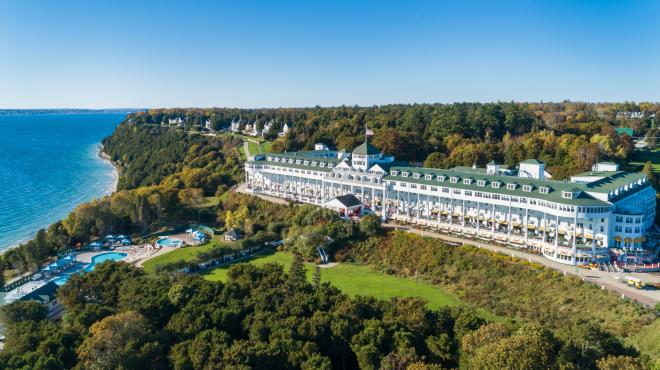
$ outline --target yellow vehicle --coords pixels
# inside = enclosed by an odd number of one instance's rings
[[[643,281],[641,279],[629,276],[625,278],[625,280],[627,285],[635,287],[638,289],[642,289],[644,285]]]

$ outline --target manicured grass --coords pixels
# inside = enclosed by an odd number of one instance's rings
[[[660,173],[660,148],[655,149],[648,151],[641,151],[636,153],[633,161],[630,162],[631,165],[639,166],[641,169],[647,161],[653,162],[652,163],[653,172]]]
[[[164,264],[179,261],[192,261],[199,253],[208,251],[214,248],[222,246],[223,244],[219,239],[215,238],[206,244],[201,246],[190,246],[179,248],[164,254],[155,257],[146,261],[143,265],[144,270],[147,272],[151,272],[155,271],[156,266],[160,264]]]
[[[366,266],[343,263],[333,267],[321,269],[321,280],[335,286],[345,293],[351,296],[370,296],[388,301],[391,297],[421,297],[428,301],[428,308],[435,309],[446,306],[456,306],[462,303],[459,299],[445,292],[440,288],[423,281],[389,275],[376,271]],[[288,270],[292,260],[292,254],[280,252],[275,253],[266,252],[251,259],[240,261],[251,263],[258,266],[272,262],[282,264]],[[227,281],[229,266],[222,266],[205,274],[205,278],[212,281]],[[485,318],[492,321],[499,321],[503,319],[488,312],[480,310],[480,314]],[[312,278],[314,265],[310,263],[306,263],[308,279]]]

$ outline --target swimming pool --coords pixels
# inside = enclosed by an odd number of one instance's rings
[[[71,269],[59,274],[59,275],[52,280],[59,285],[63,285],[69,280],[71,276],[77,273],[93,271],[96,265],[105,261],[119,261],[126,258],[127,254],[118,252],[109,252],[107,253],[99,254],[92,257],[91,261],[87,266],[78,265]]]
[[[183,241],[181,239],[173,238],[166,237],[166,238],[161,239],[156,242],[159,246],[177,247],[181,247],[183,245]]]

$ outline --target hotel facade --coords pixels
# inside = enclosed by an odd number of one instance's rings
[[[631,263],[646,263],[656,258],[658,229],[654,224],[656,200],[654,189],[643,174],[619,171],[618,165],[610,162],[596,163],[591,171],[574,176],[568,181],[553,181],[545,170],[543,162],[534,159],[521,162],[516,169],[507,169],[492,161],[485,168],[457,167],[447,170],[409,166],[385,155],[366,141],[351,152],[333,151],[320,144],[312,151],[265,154],[250,158],[245,165],[247,188],[252,192],[341,210],[341,201],[351,194],[361,202],[360,212],[376,213],[383,219],[409,223],[467,237],[532,249],[552,260],[567,264],[608,262],[614,259]],[[355,215],[356,209],[354,202],[344,210],[344,216]]]

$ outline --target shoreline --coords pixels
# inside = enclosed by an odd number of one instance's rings
[[[112,168],[112,174],[111,172],[112,181],[109,185],[105,187],[103,194],[98,197],[101,197],[110,195],[116,192],[117,190],[119,175],[119,168],[116,163],[112,161],[109,155],[103,151],[103,145],[99,144],[97,147],[97,151],[96,155],[101,161],[106,162],[110,164]],[[0,254],[3,254],[9,250],[13,249],[34,239],[36,232],[40,229],[36,229],[32,234],[32,236],[27,238],[17,240],[11,244],[6,246],[0,246]],[[91,200],[74,205],[74,209],[81,204],[89,202],[94,199],[89,199]],[[51,225],[49,224],[40,228],[46,228]]]
[[[110,195],[117,191],[118,182],[119,176],[119,168],[117,164],[112,160],[108,154],[103,151],[103,144],[99,144],[97,152],[97,155],[101,160],[111,164],[113,169],[112,174],[113,181],[109,187],[106,191],[105,195]]]

